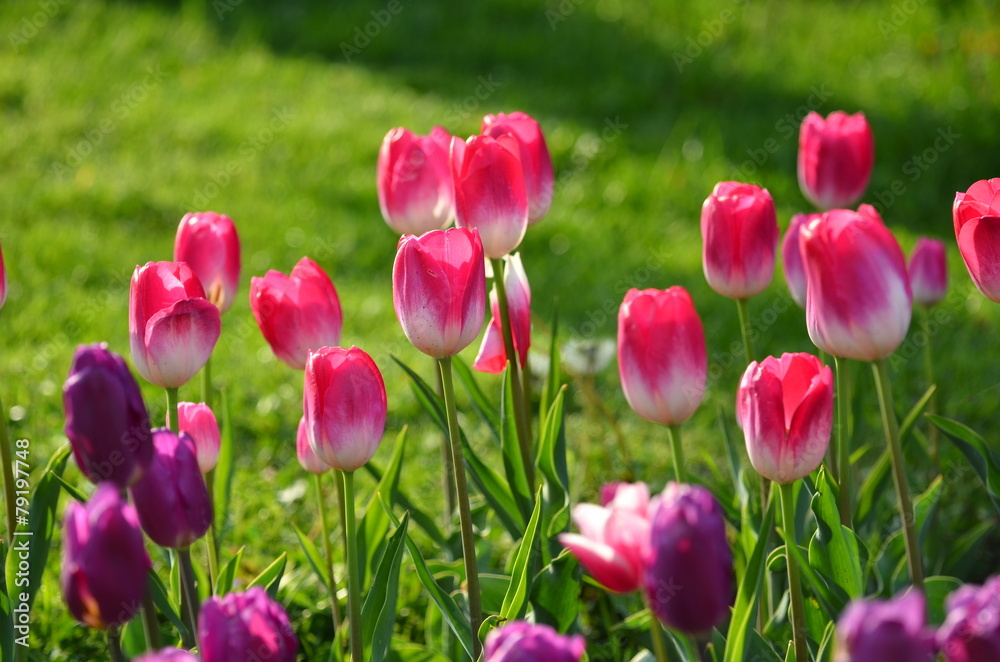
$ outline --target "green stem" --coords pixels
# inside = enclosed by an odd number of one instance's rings
[[[200,373],[201,389],[201,401],[211,409],[213,404],[211,381],[211,355],[209,357]]]
[[[923,569],[915,527],[912,502],[910,496],[895,411],[893,407],[891,389],[887,366],[883,358],[872,363],[874,372],[886,439],[890,449],[894,481],[897,493],[899,509],[904,529],[904,538],[908,567],[912,584],[919,589],[923,589]]]
[[[926,387],[936,384],[932,356],[931,339],[930,310],[921,306],[921,326],[925,336],[925,342],[923,347]],[[940,474],[939,443],[938,427],[929,425],[929,433],[932,461]],[[938,414],[936,404],[937,394],[933,393],[926,406],[926,413],[934,415]]]
[[[453,460],[447,434],[443,434],[441,448],[442,455],[443,477],[443,483],[445,499],[445,517],[444,526],[446,535],[450,537],[456,502]],[[440,369],[435,369],[437,392],[440,397],[444,399],[442,379]]]
[[[669,662],[669,658],[667,652],[667,646],[662,625],[652,608],[649,608],[651,618],[650,629],[650,634],[652,641],[653,649],[657,662]]]
[[[176,551],[178,556],[183,603],[183,611],[187,619],[187,624],[190,629],[192,639],[196,646],[198,642],[197,631],[199,612],[199,601],[194,571],[190,554],[190,548],[183,548]]]
[[[360,593],[360,566],[358,557],[355,512],[354,489],[354,476],[353,471],[345,471],[341,473],[345,496],[344,511],[346,515],[345,521],[348,573],[348,601],[351,654],[352,662],[363,662],[363,650]]]
[[[178,387],[166,387],[167,403],[167,427],[175,433],[179,433],[178,392]]]
[[[337,599],[336,582],[333,569],[332,543],[329,528],[327,512],[322,485],[322,474],[315,474],[314,482],[323,543],[326,568],[326,582],[332,605],[332,618],[335,632],[340,630],[340,619],[339,604]]]
[[[155,604],[154,605],[152,590],[152,577],[148,581],[149,586],[144,597],[141,612],[144,632],[148,651],[158,651],[161,647],[161,641],[159,625],[157,620]],[[151,575],[154,570],[150,570]]]
[[[835,440],[837,455],[835,478],[839,486],[838,495],[838,505],[841,524],[852,529],[852,516],[851,493],[852,475],[850,459],[850,441],[848,433],[848,413],[849,407],[847,362],[834,356],[836,387],[836,398],[835,405],[837,417]]]
[[[7,421],[7,412],[0,399],[0,462],[2,462],[2,474],[4,497],[6,509],[7,527],[5,539],[9,550],[13,543],[13,536],[17,526],[15,484],[13,472],[13,461],[8,432]]]
[[[208,553],[210,594],[216,594],[215,586],[219,575],[218,550],[218,544],[215,530],[216,526],[214,514],[215,510],[214,499],[214,469],[205,474],[206,485],[208,492],[210,503],[212,507],[213,516],[205,539]]]
[[[750,324],[748,306],[748,299],[737,299],[736,301],[738,310],[742,341],[747,365],[753,362],[755,353],[750,331]]]
[[[792,553],[786,549],[786,564],[791,605],[791,616],[795,657],[796,662],[806,662],[808,653],[805,636],[805,617],[798,565]],[[785,543],[787,547],[797,544],[795,530],[794,499],[793,483],[780,485],[780,495]]]
[[[445,357],[439,361],[448,419],[450,441],[452,450],[459,510],[463,553],[467,582],[471,629],[473,637],[473,658],[479,659],[482,647],[478,634],[482,620],[481,598],[473,528],[460,437],[454,391],[451,358]]]
[[[672,456],[676,480],[680,483],[687,483],[687,478],[681,437],[680,426],[676,424],[668,426],[668,434],[672,452]]]
[[[107,629],[108,645],[109,655],[111,662],[127,662],[127,659],[122,651],[120,637],[120,630],[118,626]]]

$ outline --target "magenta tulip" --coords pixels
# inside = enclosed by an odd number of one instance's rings
[[[533,624],[522,621],[511,621],[499,628],[491,631],[485,642],[483,662],[580,662],[585,651],[585,639],[579,635],[560,635],[555,629],[543,624]]]
[[[298,647],[298,641],[284,609],[268,595],[262,587],[255,586],[242,593],[232,593],[219,597],[212,597],[205,601],[201,608],[198,625],[199,652],[204,662],[227,662],[263,660],[270,662],[294,662]]]
[[[780,231],[772,198],[768,191],[755,185],[727,181],[718,183],[703,204],[701,216],[701,229],[703,241],[703,269],[709,285],[718,293],[731,299],[746,299],[764,290],[772,280]]]
[[[541,220],[549,210],[553,195],[554,177],[551,157],[542,132],[538,122],[525,113],[519,111],[508,114],[487,115],[483,118],[481,130],[483,134],[496,138],[505,135],[513,136],[518,142],[523,169],[529,206],[529,225]]]
[[[499,258],[514,251],[522,240],[527,227],[529,207],[524,174],[517,140],[508,134],[495,139],[488,136],[473,136],[466,142],[454,137],[451,146],[451,161],[455,193],[456,224],[459,228],[478,229],[486,257]]]
[[[904,257],[896,240],[872,207],[863,204],[858,211],[832,210],[801,229],[800,248],[808,282],[807,321],[809,336],[817,347],[834,356],[866,361],[881,359],[893,353],[906,337],[912,314],[912,295]]]
[[[760,362],[752,362],[745,371],[737,392],[737,419],[744,433],[749,458],[756,471],[769,480],[783,484],[805,477],[817,468],[822,461],[830,440],[833,412],[833,373],[813,355],[802,353],[785,353],[779,358],[769,357]]]
[[[912,662],[932,662],[935,658],[935,648],[932,634],[925,629],[925,602],[922,594],[915,589],[904,595],[890,600],[853,600],[842,613],[837,624],[837,645],[833,662],[885,662],[889,660]]]
[[[155,653],[150,653],[134,659],[134,662],[201,662],[200,658],[185,650],[169,647],[161,650]]]
[[[801,229],[814,220],[820,218],[822,214],[797,214],[792,217],[791,221],[782,241],[782,255],[785,278],[793,299],[801,308],[805,309],[807,298],[807,279],[802,261],[799,243]]]
[[[995,302],[1000,302],[1000,177],[976,182],[964,193],[957,193],[953,207],[954,228],[959,249],[970,275],[977,287],[986,297]]]
[[[485,310],[485,264],[482,244],[476,231],[463,228],[453,228],[442,231],[432,231],[421,236],[407,235],[400,239],[393,269],[393,301],[396,315],[408,340],[420,351],[438,359],[456,355],[474,341],[481,328]]]
[[[189,434],[195,444],[197,461],[202,474],[206,474],[214,468],[217,462],[221,445],[221,436],[216,417],[208,405],[201,403],[181,402],[178,406],[178,429]]]
[[[220,310],[204,298],[204,291],[200,282],[186,263],[164,262],[151,263],[136,268],[131,281],[129,307],[129,330],[132,359],[136,369],[147,381],[164,388],[176,388],[188,382],[207,362],[221,333]]]
[[[450,162],[450,147],[451,135],[441,127],[435,127],[429,136],[418,136],[404,128],[394,128],[385,136],[379,154],[377,168],[377,185],[380,208],[386,223],[399,234],[420,234],[447,226],[454,214],[454,191]]]
[[[707,371],[707,358],[704,332],[700,318],[688,293],[683,287],[675,286],[665,290],[631,290],[626,294],[618,316],[618,357],[621,382],[626,398],[633,410],[643,418],[666,425],[679,424],[691,416],[700,405],[705,390]]]
[[[514,345],[521,369],[526,367],[531,338],[531,295],[530,288],[519,253],[505,257],[504,283],[511,323]],[[503,372],[508,360],[504,343],[499,303],[496,291],[490,293],[490,300],[492,317],[485,333],[479,352],[473,365],[473,369],[492,374],[499,374]]]
[[[863,195],[868,185],[874,160],[874,145],[871,129],[863,113],[849,115],[842,111],[835,111],[825,119],[816,112],[809,113],[803,121],[800,130],[798,160],[798,176],[801,190],[807,199],[822,211],[853,206]]]
[[[340,341],[343,319],[339,298],[331,280],[319,265],[307,257],[302,257],[288,276],[272,269],[263,277],[252,277],[250,296],[251,309],[261,331],[276,356],[292,368],[303,370],[310,351],[326,346],[337,346]]]
[[[187,213],[180,222],[175,240],[174,262],[186,262],[201,283],[209,301],[225,312],[233,305],[238,287],[241,265],[240,243],[233,221],[227,216],[211,212]]]
[[[946,249],[943,242],[922,237],[918,241],[909,260],[908,271],[914,300],[917,304],[927,307],[931,307],[943,300],[947,292],[948,280],[946,257]]]
[[[319,458],[313,450],[309,440],[305,417],[303,416],[300,420],[297,430],[296,439],[296,453],[300,464],[307,472],[315,474],[322,474],[330,470],[332,467]]]
[[[937,641],[946,662],[994,662],[1000,659],[1000,576],[993,576],[982,585],[965,585],[953,592],[946,600],[947,618],[937,633]]]

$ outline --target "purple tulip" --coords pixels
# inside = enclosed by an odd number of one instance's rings
[[[925,629],[924,596],[916,590],[890,600],[856,600],[851,602],[842,614],[837,624],[837,646],[834,662],[885,662],[889,660],[898,660],[908,662],[933,662],[935,651],[933,636]]]
[[[585,642],[582,636],[576,635],[571,636],[558,634],[554,629],[546,625],[536,625],[521,621],[513,621],[501,628],[493,631],[486,637],[483,662],[534,662],[543,660],[547,662],[580,662],[585,650]]]
[[[134,660],[134,662],[200,662],[201,659],[187,651],[171,647],[165,648],[155,653],[148,654]]]
[[[937,634],[937,641],[947,662],[993,662],[1000,659],[1000,576],[993,576],[983,586],[965,585],[954,592],[945,600],[948,614]]]
[[[199,617],[198,636],[200,643],[200,654],[205,662],[231,662],[247,660],[266,660],[270,662],[291,662],[295,660],[298,642],[287,615],[281,606],[272,600],[262,587],[254,587],[242,593],[231,593],[221,597],[211,597],[203,603]]]

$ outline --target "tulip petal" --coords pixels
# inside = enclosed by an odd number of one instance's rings
[[[1000,216],[985,216],[967,222],[962,228],[958,238],[959,248],[971,277],[979,290],[992,301],[1000,302]]]
[[[641,582],[632,564],[623,557],[612,547],[577,534],[565,533],[558,536],[559,542],[573,553],[585,569],[601,584],[609,590],[620,593],[626,593],[636,590]]]
[[[145,342],[152,382],[167,388],[176,388],[188,382],[205,364],[210,356],[221,333],[221,322],[219,310],[205,299],[187,299],[178,302],[152,316],[146,326]]]

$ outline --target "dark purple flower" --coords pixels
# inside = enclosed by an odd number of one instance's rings
[[[242,593],[231,593],[221,597],[208,598],[202,606],[199,619],[198,632],[201,656],[205,662],[226,662],[264,660],[271,662],[293,662],[299,645],[286,613],[278,603],[274,602],[262,587],[254,587]]]
[[[837,624],[837,648],[834,662],[885,662],[891,660],[910,662],[932,662],[935,654],[933,635],[925,629],[925,603],[923,595],[915,590],[891,600],[856,600],[851,602],[843,612]]]
[[[583,637],[576,635],[561,635],[548,625],[536,625],[521,621],[513,621],[501,628],[493,631],[486,637],[483,662],[579,662],[584,654],[585,644]]]
[[[949,614],[937,634],[937,641],[947,662],[992,662],[1000,659],[1000,576],[993,576],[983,586],[965,585],[953,592],[945,602]]]
[[[134,660],[134,662],[200,662],[201,659],[187,651],[171,647],[165,648],[155,653],[148,654]]]

